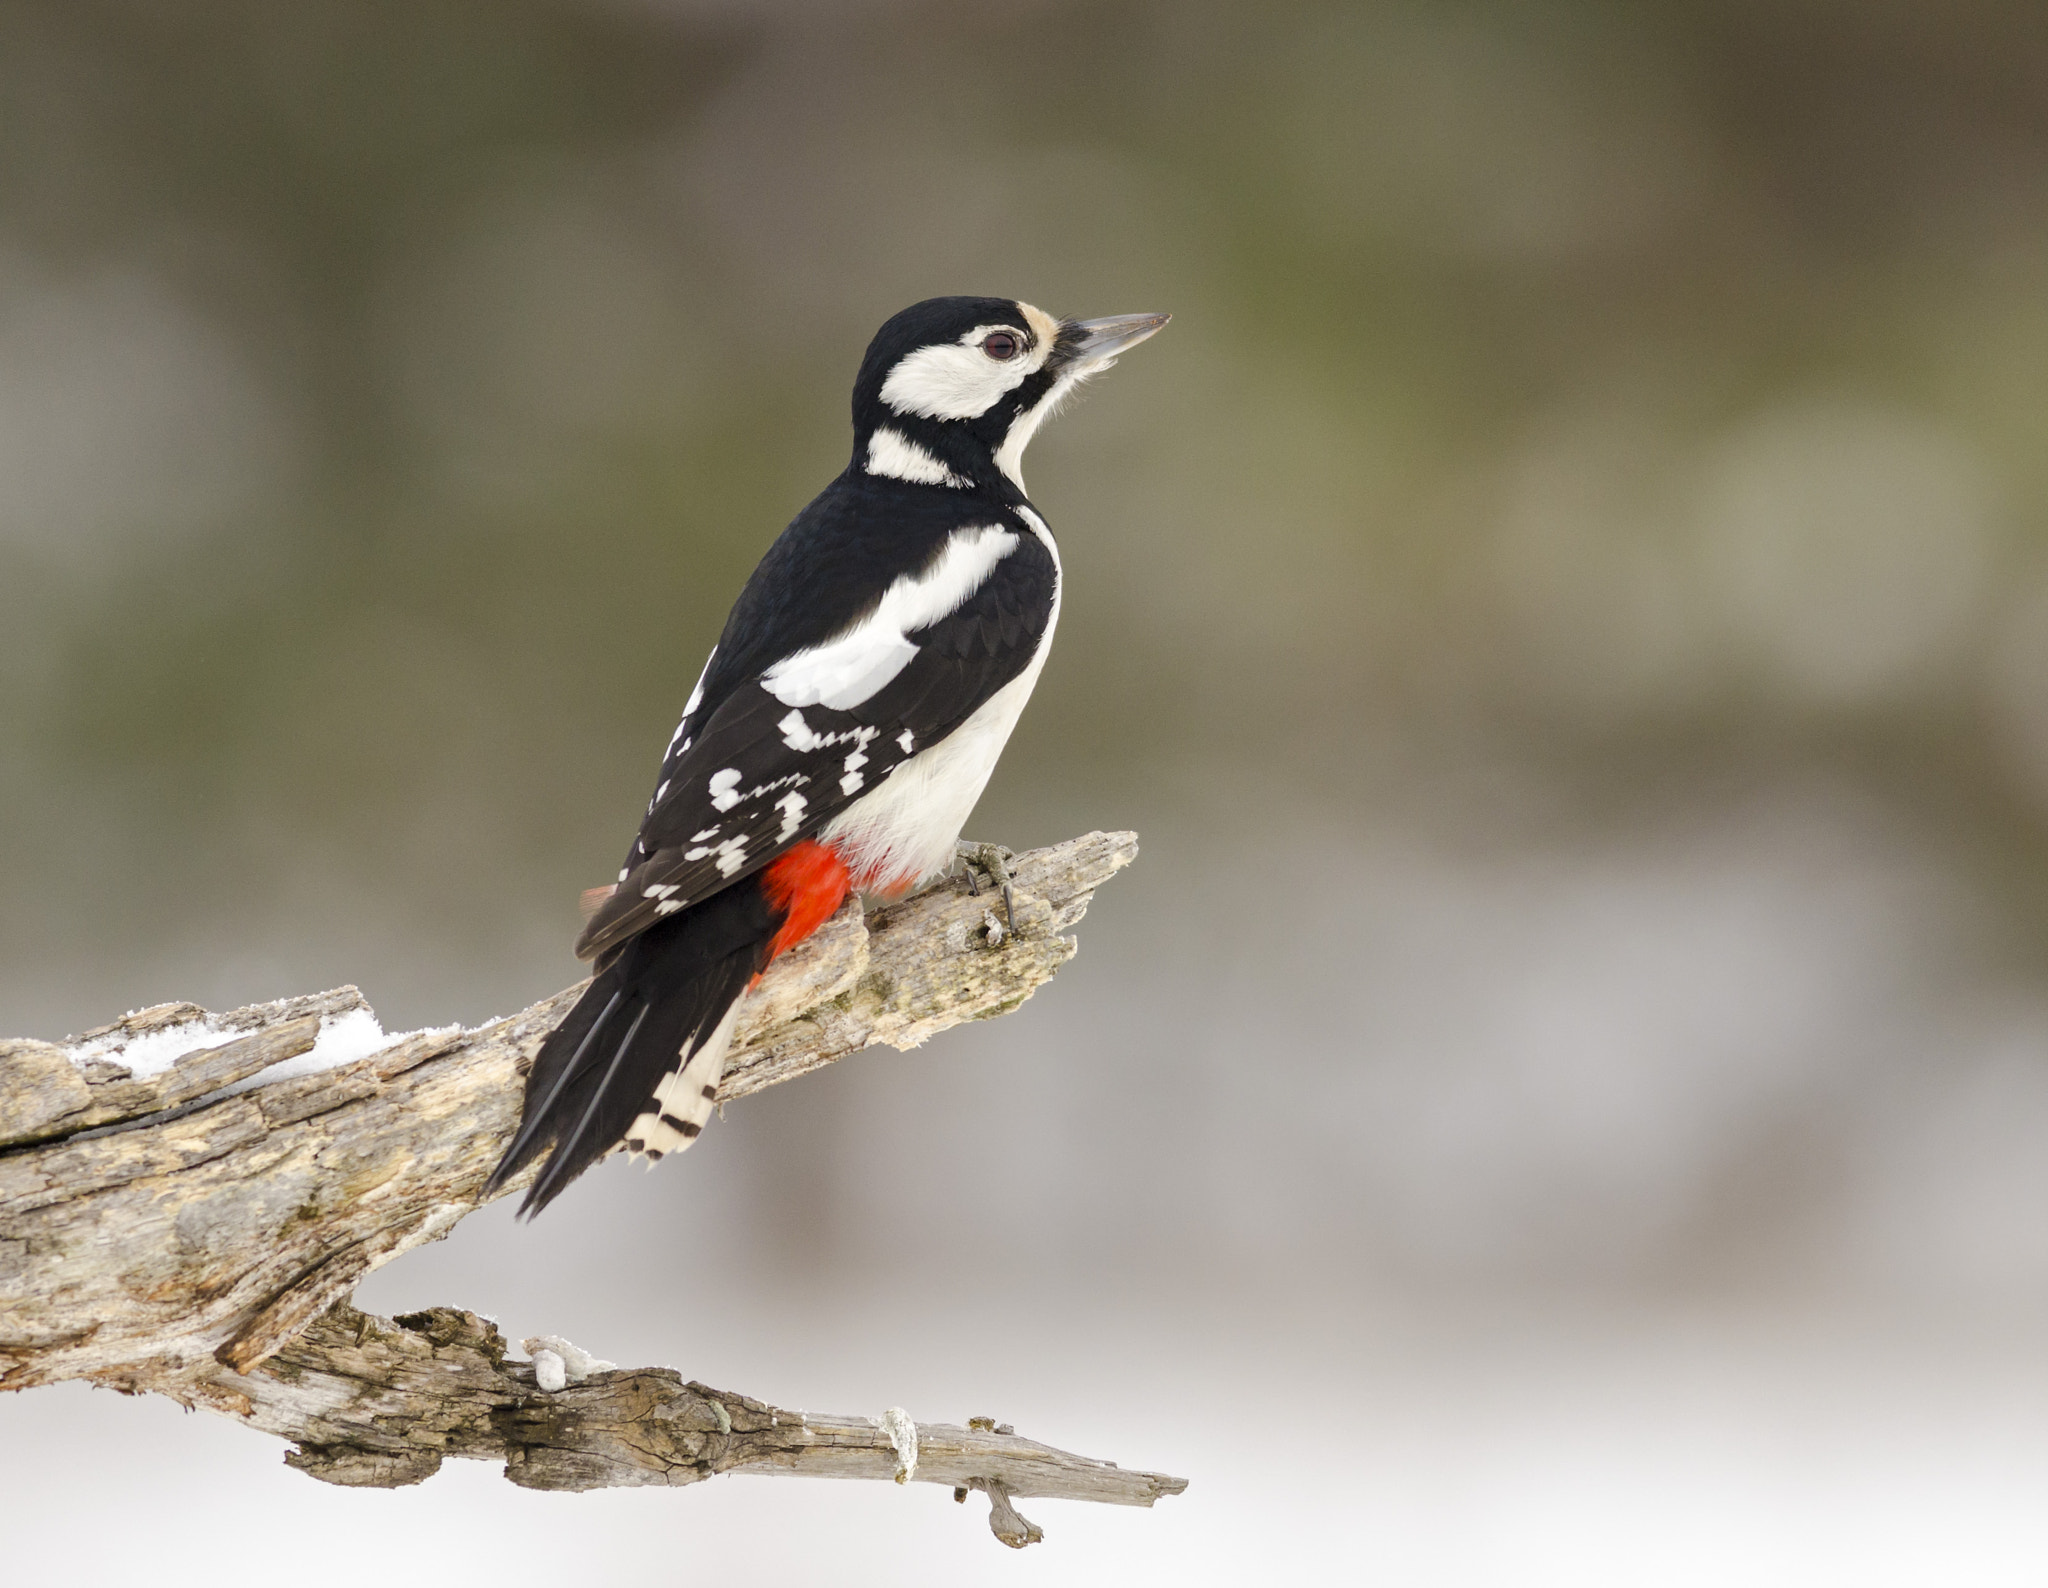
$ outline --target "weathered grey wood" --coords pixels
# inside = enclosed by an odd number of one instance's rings
[[[470,1211],[517,1121],[524,1068],[581,985],[483,1028],[417,1032],[353,1062],[265,1085],[260,1072],[311,1047],[324,1024],[365,1006],[353,987],[211,1017],[194,1005],[164,1005],[63,1043],[0,1043],[0,1154],[0,1389],[19,1389],[76,1378],[207,1407],[295,1441],[293,1464],[329,1481],[387,1486],[421,1480],[447,1455],[503,1458],[513,1482],[553,1488],[688,1482],[733,1469],[861,1478],[895,1475],[895,1444],[866,1418],[800,1418],[654,1370],[613,1373],[547,1396],[486,1325],[448,1308],[390,1323],[345,1304],[364,1273],[449,1229]],[[1039,852],[985,855],[983,868],[1009,872],[1012,906],[970,870],[864,916],[856,901],[778,963],[745,1005],[720,1103],[781,1083],[877,1042],[908,1049],[948,1026],[1014,1010],[1076,951],[1070,935],[1097,887],[1136,855],[1135,835],[1095,833]],[[921,1424],[915,1478],[989,1492],[997,1535],[1020,1545],[1036,1533],[1009,1511],[1005,1493],[1148,1503],[1180,1480],[1129,1472],[990,1431]],[[184,1055],[161,1074],[137,1077],[118,1063],[121,1041],[174,1028],[224,1039]]]
[[[189,1002],[147,1008],[60,1044],[24,1039],[0,1039],[0,1147],[47,1139],[167,1110],[208,1094],[309,1050],[323,1018],[367,1007],[354,986],[247,1008],[216,1016]],[[95,1056],[95,1051],[134,1037],[189,1027],[204,1027],[214,1040],[182,1056],[164,1073],[139,1078],[116,1060]]]
[[[195,1385],[195,1400],[297,1443],[287,1461],[323,1481],[354,1486],[396,1487],[425,1480],[450,1456],[505,1460],[507,1477],[523,1486],[559,1490],[690,1484],[726,1472],[887,1480],[904,1470],[900,1450],[880,1418],[808,1415],[688,1381],[672,1369],[610,1370],[550,1395],[539,1391],[530,1365],[510,1360],[496,1327],[470,1313],[442,1307],[388,1321],[341,1304],[327,1312],[250,1375],[212,1374]],[[992,1427],[916,1423],[916,1463],[907,1480],[989,1492],[992,1528],[1009,1543],[1034,1541],[1006,1499],[1032,1496],[1144,1506],[1186,1487],[1181,1479],[1082,1458]]]

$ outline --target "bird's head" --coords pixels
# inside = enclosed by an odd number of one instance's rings
[[[868,348],[853,394],[854,471],[942,486],[1022,490],[1021,455],[1038,427],[1080,383],[1109,367],[1119,353],[1152,335],[1168,321],[1168,314],[1144,314],[1065,322],[1023,302],[1003,298],[947,297],[926,300],[898,313],[882,326]]]

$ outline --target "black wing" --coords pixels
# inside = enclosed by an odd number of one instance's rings
[[[790,706],[770,692],[759,674],[702,708],[701,728],[686,714],[623,880],[590,921],[576,947],[580,957],[601,957],[657,921],[700,901],[763,867],[792,845],[812,835],[914,755],[940,742],[1026,667],[1047,637],[1055,605],[1059,569],[1049,549],[1026,528],[976,591],[948,615],[905,633],[916,652],[886,684],[845,711],[818,705]]]

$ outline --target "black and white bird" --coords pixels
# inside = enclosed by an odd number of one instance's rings
[[[521,1127],[487,1186],[493,1192],[552,1146],[520,1212],[535,1214],[618,1143],[654,1159],[689,1146],[711,1115],[741,996],[777,955],[814,932],[854,890],[896,896],[944,868],[1044,665],[1059,614],[1063,581],[1054,537],[1025,494],[1020,461],[1034,433],[1076,387],[1168,321],[1157,313],[1065,322],[1017,300],[952,296],[919,303],[889,319],[869,346],[852,393],[852,462],[779,536],[744,587],[682,713],[637,837],[576,945],[597,971],[582,999],[541,1046],[528,1076]]]

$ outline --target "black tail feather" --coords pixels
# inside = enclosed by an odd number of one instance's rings
[[[642,1001],[599,1084],[591,1090],[590,1098],[574,1130],[560,1143],[522,1206],[522,1215],[530,1209],[536,1213],[576,1176],[566,1171],[576,1159],[578,1146],[588,1136],[593,1120],[599,1111],[651,1010],[651,1004]]]
[[[551,1058],[560,1061],[560,1052],[575,1035],[576,1029],[583,1024],[577,1018],[596,1005],[594,985],[544,1043],[531,1072],[527,1089],[528,1106],[518,1132],[485,1185],[484,1195],[493,1195],[548,1144],[542,1130],[568,1081],[581,1070],[586,1053],[605,1027],[623,997],[623,989],[614,987],[594,1021],[588,1024],[567,1062],[548,1063]],[[546,1089],[544,1100],[535,1108],[530,1101],[543,1085]]]
[[[633,938],[597,976],[562,1023],[544,1040],[527,1077],[522,1125],[484,1188],[492,1195],[552,1145],[552,1156],[519,1208],[522,1218],[535,1215],[616,1145],[649,1102],[654,1088],[713,1032],[765,961],[767,946],[781,921],[750,878]]]

